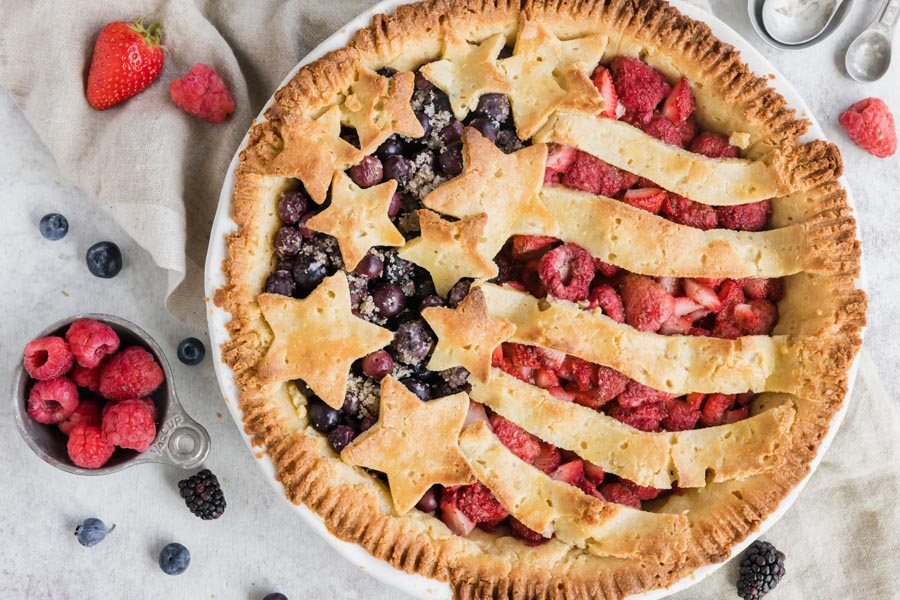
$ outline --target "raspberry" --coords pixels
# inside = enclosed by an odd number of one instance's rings
[[[78,387],[85,388],[93,392],[97,392],[99,388],[102,369],[100,366],[90,368],[77,365],[72,369],[70,375]]]
[[[227,88],[221,78],[209,67],[202,63],[197,63],[183,78],[174,80],[170,85],[170,95],[173,101],[181,108],[190,114],[201,118],[209,123],[220,123],[235,110],[235,104]]]
[[[567,187],[584,191],[592,194],[610,197],[614,196],[629,186],[629,182],[632,178],[626,177],[624,172],[594,156],[579,150],[572,165],[563,177],[562,182]]]
[[[619,395],[626,389],[630,380],[627,376],[613,369],[603,366],[597,366],[597,383],[599,394],[599,402],[605,403]]]
[[[751,300],[749,303],[736,305],[734,311],[734,324],[738,326],[745,335],[769,335],[777,322],[778,318],[778,311],[776,306],[767,300]]]
[[[717,394],[711,394],[706,397],[699,421],[704,426],[715,426],[723,424],[724,420],[725,412],[731,408],[734,403],[735,395]]]
[[[718,321],[732,321],[735,306],[739,304],[745,303],[745,299],[741,283],[736,280],[729,279],[723,282],[719,288],[718,297],[721,303],[721,307],[718,311],[717,318]]]
[[[645,404],[654,404],[666,401],[672,398],[670,394],[648,387],[633,380],[629,380],[623,392],[617,398],[618,404],[625,408],[635,408]]]
[[[599,497],[596,487],[586,478],[582,459],[576,459],[561,465],[551,474],[551,478],[561,481],[578,488],[586,494]]]
[[[156,435],[156,427],[150,410],[142,399],[130,399],[113,403],[107,406],[103,412],[102,419],[102,431],[105,438],[109,443],[124,448],[129,448],[142,452],[149,447]]]
[[[534,347],[513,343],[507,343],[503,345],[504,354],[511,364],[516,367],[537,368],[543,366]]]
[[[739,148],[730,144],[728,138],[720,134],[709,132],[702,132],[692,141],[689,147],[690,151],[696,153],[712,158],[735,158],[738,156]]]
[[[600,492],[607,501],[632,507],[637,509],[641,509],[641,501],[632,490],[622,482],[611,482],[600,485]]]
[[[77,408],[79,402],[79,398],[76,386],[68,377],[63,376],[52,379],[38,381],[34,385],[29,394],[27,410],[28,414],[38,422],[45,424],[57,424],[69,418]]]
[[[600,307],[601,311],[617,323],[624,323],[625,319],[622,299],[612,286],[604,284],[592,288],[589,294],[589,301],[588,310]]]
[[[443,492],[440,503],[442,511],[449,510],[458,510],[471,521],[485,529],[490,530],[494,528],[508,516],[508,512],[497,500],[488,488],[479,482],[469,485],[447,487]]]
[[[498,415],[495,415],[490,418],[490,422],[495,434],[508,449],[525,462],[530,463],[537,457],[541,450],[540,444],[533,436],[510,421]]]
[[[674,399],[667,403],[668,415],[661,422],[661,427],[667,431],[681,431],[694,429],[700,417],[700,409],[691,406],[687,401]]]
[[[626,191],[623,197],[623,202],[632,206],[649,212],[653,214],[658,214],[667,198],[668,194],[664,190],[657,188],[639,188],[637,189],[630,189]]]
[[[752,392],[744,392],[746,393],[737,394],[735,398],[735,405],[741,407],[748,406],[757,396],[757,394]]]
[[[51,336],[30,341],[25,347],[24,358],[24,366],[29,375],[34,379],[43,380],[53,379],[65,374],[71,369],[74,362],[73,356],[65,340],[57,336]]]
[[[559,376],[573,383],[577,391],[585,391],[594,387],[597,376],[597,367],[593,364],[576,357],[568,356],[557,372]]]
[[[717,227],[718,221],[716,210],[711,206],[695,202],[673,193],[669,193],[661,209],[662,214],[674,222],[703,230],[709,230]]]
[[[67,445],[68,456],[76,466],[89,469],[95,469],[104,465],[113,454],[115,447],[104,438],[99,427],[86,424],[78,424],[70,433]]]
[[[741,205],[716,207],[716,213],[720,227],[731,230],[758,231],[765,229],[768,224],[772,211],[771,203],[768,199],[759,202]]]
[[[755,279],[751,278],[743,281],[743,292],[747,299],[756,300],[769,298],[775,301],[779,300],[783,294],[782,283],[781,279],[773,279],[759,278]]]
[[[89,368],[98,367],[105,357],[114,353],[119,349],[120,341],[114,330],[107,325],[96,320],[82,319],[71,324],[66,334],[66,338],[73,354],[79,365]]]
[[[668,94],[671,87],[663,75],[647,64],[637,59],[626,57],[616,57],[612,62],[610,70],[615,88],[620,100],[627,110],[636,113],[644,113],[653,110]]]
[[[642,431],[657,431],[660,427],[660,421],[666,417],[668,413],[664,404],[645,403],[635,408],[627,408],[623,407],[616,401],[608,405],[608,414],[619,421]]]
[[[537,546],[549,541],[549,538],[544,538],[543,535],[530,529],[513,517],[510,517],[509,522],[512,536],[524,542],[526,546]]]
[[[678,124],[674,123],[661,114],[654,114],[650,121],[643,128],[645,133],[668,144],[683,148],[685,145],[685,137],[687,137],[688,144],[693,136],[693,131],[687,121]]]
[[[713,337],[725,339],[736,339],[742,336],[743,332],[735,325],[727,321],[717,321],[713,329],[709,334]]]
[[[79,402],[73,413],[65,420],[59,423],[58,427],[64,435],[70,435],[72,430],[77,426],[81,424],[85,424],[94,427],[99,427],[101,423],[101,411],[99,402],[91,399],[87,399]]]
[[[511,254],[513,259],[522,262],[538,259],[552,246],[559,242],[556,238],[544,236],[519,235],[513,236],[511,246]]]
[[[693,112],[695,107],[695,101],[687,78],[682,77],[669,95],[664,104],[663,109],[664,116],[670,121],[674,123],[681,123],[687,120]]]
[[[157,422],[158,411],[155,403],[151,397],[145,397],[140,399],[147,407],[154,422]]]
[[[875,98],[867,98],[854,104],[839,116],[839,122],[847,132],[852,141],[871,154],[880,158],[885,158],[893,155],[897,148],[897,137],[893,117],[889,109],[882,100]]]
[[[609,71],[605,67],[599,66],[592,76],[592,82],[600,93],[605,105],[604,110],[598,115],[605,117],[615,119],[618,102],[618,96]]]
[[[552,474],[558,468],[562,461],[560,449],[550,444],[541,442],[540,445],[541,449],[537,456],[533,459],[532,464],[537,468],[547,474]]]
[[[749,409],[748,405],[743,407],[730,410],[726,411],[723,420],[723,424],[729,424],[734,423],[747,418],[749,415]]]
[[[154,358],[148,351],[141,347],[131,346],[112,356],[104,365],[101,375],[99,391],[104,398],[120,400],[148,396],[161,385],[164,379],[163,371]]]
[[[625,322],[641,331],[657,331],[663,323],[671,317],[674,311],[674,298],[661,286],[651,278],[633,274],[628,274],[624,279],[620,290],[625,314]]]
[[[588,252],[576,244],[567,243],[545,253],[538,263],[538,272],[540,280],[547,289],[549,293],[558,298],[574,301],[587,299],[590,284],[594,277],[594,260]]]
[[[621,271],[620,267],[607,263],[594,257],[594,265],[596,270],[603,276],[608,278],[613,277]]]

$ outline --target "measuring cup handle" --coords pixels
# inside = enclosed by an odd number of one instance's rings
[[[210,445],[210,437],[206,429],[187,414],[180,406],[177,399],[172,399],[166,421],[160,425],[158,435],[148,450],[153,456],[154,462],[161,462],[185,469],[192,469],[203,463],[209,453]]]
[[[885,4],[881,14],[878,20],[878,24],[889,32],[892,31],[900,15],[900,0],[888,0]]]

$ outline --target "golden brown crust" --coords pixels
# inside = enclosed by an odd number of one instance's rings
[[[747,159],[768,158],[781,177],[780,188],[804,190],[774,201],[774,227],[804,222],[826,210],[847,215],[846,198],[834,178],[840,171],[839,153],[823,144],[794,149],[797,138],[808,126],[765,81],[748,70],[732,47],[716,39],[706,25],[685,18],[663,2],[639,0],[524,0],[437,0],[398,7],[393,16],[376,15],[371,26],[356,33],[348,45],[301,69],[291,82],[279,91],[264,123],[253,126],[237,174],[231,214],[239,229],[227,237],[229,255],[223,266],[229,283],[215,293],[215,302],[230,312],[229,341],[223,345],[223,359],[235,375],[246,432],[271,457],[290,500],[308,505],[338,538],[358,543],[374,556],[406,571],[448,582],[456,598],[529,599],[534,598],[611,599],[671,584],[700,566],[724,559],[733,545],[748,536],[802,479],[847,391],[847,367],[861,344],[859,333],[865,319],[865,295],[854,287],[853,275],[858,269],[858,246],[844,243],[836,266],[822,266],[829,274],[798,273],[788,277],[777,333],[788,337],[817,337],[820,345],[804,347],[805,356],[823,360],[820,385],[803,384],[795,396],[764,394],[757,399],[757,412],[788,401],[797,411],[790,432],[792,444],[781,467],[740,480],[715,483],[670,498],[657,512],[685,514],[690,522],[688,541],[664,561],[597,557],[556,540],[533,549],[510,537],[476,534],[465,539],[451,534],[442,523],[415,510],[395,517],[390,496],[380,483],[336,458],[321,436],[308,426],[303,402],[292,403],[291,383],[261,383],[256,368],[274,339],[256,300],[275,261],[270,243],[279,225],[275,205],[281,192],[291,188],[294,171],[275,178],[264,173],[284,147],[280,131],[295,118],[314,119],[344,98],[361,68],[377,69],[387,64],[405,71],[440,56],[440,31],[450,28],[471,43],[501,33],[512,41],[523,13],[537,19],[562,40],[594,33],[609,38],[603,61],[617,55],[639,56],[673,79],[683,74],[696,84],[699,123],[707,130],[748,133]]]

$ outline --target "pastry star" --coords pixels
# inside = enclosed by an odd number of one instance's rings
[[[393,340],[393,332],[365,321],[352,314],[347,276],[342,270],[334,275],[325,279],[307,298],[301,300],[275,294],[263,293],[258,298],[259,306],[274,335],[274,340],[258,367],[258,378],[265,383],[295,379],[302,379],[326,404],[338,410],[345,400],[348,375],[351,365],[356,359],[385,346]]]
[[[491,258],[481,253],[479,247],[483,240],[483,234],[487,220],[487,215],[483,213],[454,222],[443,220],[434,212],[427,210],[418,210],[421,236],[409,242],[399,253],[400,257],[426,268],[431,274],[437,292],[445,296],[457,281],[464,277],[491,278],[498,274],[498,268]]]
[[[496,59],[505,42],[505,37],[501,34],[494,35],[478,44],[470,44],[450,30],[445,36],[442,60],[429,63],[421,68],[422,74],[448,95],[453,112],[457,119],[462,120],[470,110],[475,109],[481,95],[488,93],[509,93],[511,88],[502,71],[498,69]]]
[[[494,349],[512,336],[516,329],[512,323],[491,317],[488,312],[487,304],[483,291],[475,286],[463,301],[455,309],[434,307],[422,310],[421,314],[437,335],[438,341],[427,367],[431,370],[441,370],[460,365],[464,367],[481,382],[487,383],[490,378],[491,360]]]
[[[358,187],[343,171],[337,171],[332,181],[330,206],[307,221],[306,226],[310,229],[331,235],[337,239],[346,270],[353,270],[372,246],[400,246],[404,244],[405,238],[387,216],[392,197],[397,187],[397,181],[393,180],[365,189]]]
[[[358,78],[350,87],[350,91],[341,106],[344,122],[355,128],[359,139],[361,152],[368,155],[395,132],[415,139],[424,136],[424,130],[409,102],[414,90],[414,74],[410,72],[399,73],[390,78],[382,76],[366,68],[361,68],[358,74]]]
[[[335,170],[342,170],[361,161],[365,155],[350,144],[340,138],[340,108],[334,106],[316,119],[312,120],[290,114],[284,116],[280,132],[284,145],[282,150],[269,164],[267,173],[271,175],[280,175],[299,178],[312,198],[320,205],[326,198],[329,183]]]
[[[458,485],[471,483],[475,481],[458,445],[458,438],[467,414],[469,403],[466,393],[458,393],[424,403],[398,381],[389,376],[382,379],[380,412],[377,423],[357,438],[341,452],[341,458],[348,463],[381,471],[387,475],[395,509],[399,516],[409,511],[433,484]]]
[[[599,92],[588,76],[597,65],[606,47],[607,37],[599,35],[591,35],[564,41],[552,34],[538,21],[526,21],[522,26],[512,56],[498,62],[512,87],[511,105],[518,136],[522,139],[530,139],[554,111],[563,109],[587,112],[596,115],[604,109],[604,102]]]
[[[466,128],[462,134],[464,170],[460,175],[430,192],[423,200],[424,206],[459,219],[485,213],[487,221],[480,250],[486,256],[494,257],[511,234],[553,235],[557,228],[557,222],[538,197],[543,181],[547,151],[546,144],[535,144],[508,155],[500,150],[473,128]]]

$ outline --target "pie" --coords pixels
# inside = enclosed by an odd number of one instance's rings
[[[671,585],[699,567],[726,559],[803,479],[848,391],[848,371],[861,343],[867,297],[854,285],[861,265],[856,223],[839,180],[843,168],[837,147],[822,140],[800,142],[809,124],[705,26],[654,0],[523,1],[431,0],[377,16],[344,47],[305,67],[276,95],[264,121],[254,125],[237,169],[225,284],[214,300],[232,315],[222,356],[234,374],[246,431],[271,456],[288,497],[320,514],[331,532],[405,571],[448,582],[457,598],[616,598]]]

